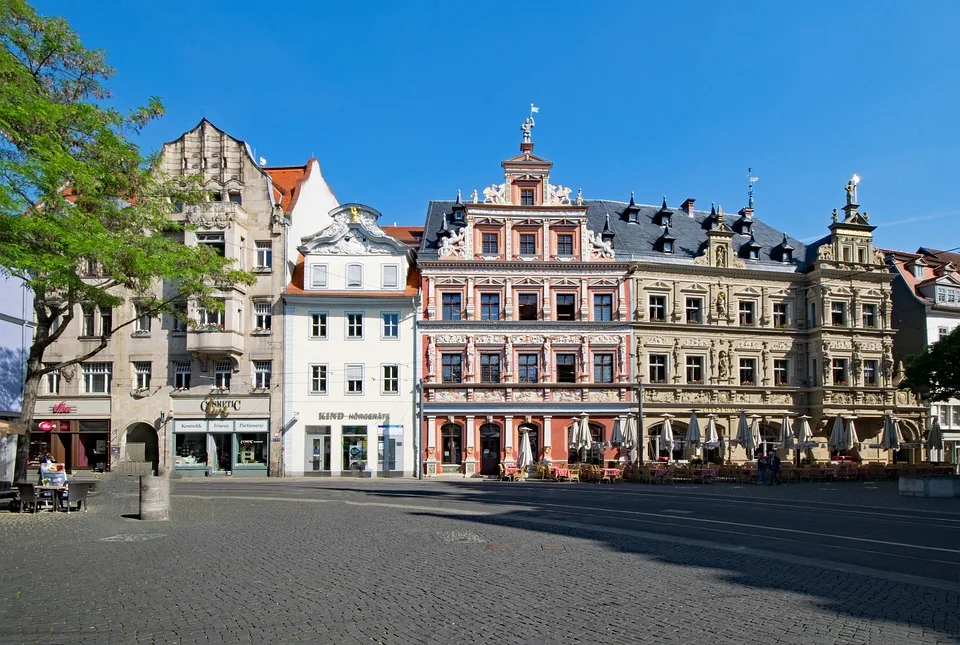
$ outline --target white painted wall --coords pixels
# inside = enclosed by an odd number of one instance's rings
[[[298,257],[298,249],[301,244],[301,239],[327,227],[332,221],[329,215],[330,211],[339,206],[339,202],[323,176],[318,162],[314,159],[310,161],[308,176],[301,185],[299,195],[293,209],[290,214],[291,224],[288,234],[288,242],[287,257],[290,263],[295,263]]]
[[[931,345],[940,339],[940,328],[946,328],[948,333],[960,325],[960,311],[954,314],[940,310],[928,310],[926,321],[927,344]],[[946,461],[952,449],[952,442],[960,442],[960,423],[956,422],[951,412],[950,417],[951,423],[942,425],[945,441],[949,443],[945,447],[944,454],[933,452],[931,458],[937,461]],[[930,410],[931,419],[940,415],[940,406],[960,406],[960,399],[953,398],[946,402],[932,404]]]

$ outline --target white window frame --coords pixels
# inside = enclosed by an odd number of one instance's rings
[[[61,374],[60,370],[58,369],[47,373],[44,378],[45,394],[57,395],[60,394]],[[43,364],[44,368],[50,367],[51,364]]]
[[[738,301],[738,323],[742,326],[757,326],[757,304],[755,300],[747,299],[742,299]],[[745,321],[745,317],[749,317],[749,321]]]
[[[699,296],[685,296],[685,322],[688,324],[702,324],[704,320],[703,298]],[[691,319],[691,313],[695,313],[696,320]],[[695,306],[691,306],[691,303],[695,303]]]
[[[95,334],[95,308],[91,305],[85,305],[81,305],[81,328],[80,337],[93,337]]]
[[[399,265],[395,264],[385,264],[381,266],[381,287],[385,289],[399,289],[400,285],[399,274]],[[394,272],[392,284],[390,282],[388,273],[389,274],[391,270]]]
[[[152,375],[152,363],[148,361],[133,361],[134,381],[134,389],[140,391],[149,389]]]
[[[226,303],[222,301],[224,306],[220,309],[212,309],[200,306],[197,309],[197,324],[201,326],[219,326],[221,330],[225,329],[225,323]]]
[[[837,386],[850,386],[850,380],[849,361],[845,358],[833,358],[831,361],[831,384]],[[837,382],[836,375],[838,369],[842,369],[842,374],[843,378],[841,382]]]
[[[399,395],[400,387],[399,365],[395,364],[383,364],[381,367],[381,394],[386,395]],[[388,375],[389,370],[393,370],[393,375]],[[393,389],[390,389],[389,385],[393,385]]]
[[[173,364],[173,386],[175,390],[189,390],[191,384],[192,368],[191,361],[175,361]]]
[[[272,330],[272,303],[268,301],[254,301],[254,331],[259,330],[264,332]]]
[[[399,340],[400,324],[400,316],[399,312],[391,311],[381,312],[381,340]],[[389,327],[386,318],[388,316],[396,316],[395,334],[391,335],[388,334]]]
[[[874,359],[870,359],[863,362],[862,375],[864,387],[877,387],[880,383],[880,379],[879,372],[880,368],[879,361]],[[867,374],[872,372],[872,382],[868,382]]]
[[[773,382],[774,386],[787,386],[791,385],[790,380],[790,360],[785,358],[778,358],[773,360]],[[782,372],[784,378],[782,382],[778,382],[777,376],[778,372]],[[783,368],[778,367],[778,363],[783,363]]]
[[[327,364],[309,364],[309,377],[308,390],[309,394],[318,395],[326,395],[329,391],[329,369]]]
[[[312,290],[326,289],[328,285],[328,264],[310,264],[310,279],[309,288]]]
[[[310,312],[308,323],[308,335],[311,340],[327,340],[329,330],[328,327],[329,317],[327,312]]]
[[[836,300],[831,302],[831,307],[830,312],[831,316],[830,320],[832,326],[848,326],[849,317],[848,314],[848,307],[847,302]],[[839,323],[835,322],[835,317],[838,312],[841,316],[841,322]]]
[[[700,385],[705,383],[706,360],[704,355],[686,355],[685,360],[685,375],[687,383]],[[690,379],[692,369],[698,369],[700,373],[700,379]],[[699,365],[693,364],[690,361],[699,362]]]
[[[364,285],[364,268],[363,264],[357,263],[351,263],[346,265],[345,285],[347,289],[362,289]]]
[[[111,389],[112,371],[112,363],[106,362],[82,363],[83,385],[83,394],[105,394],[110,393]],[[95,379],[103,378],[103,389],[97,389]]]
[[[759,362],[757,357],[740,357],[738,363],[739,370],[738,373],[738,384],[743,385],[754,386],[758,385],[758,364]],[[752,378],[749,383],[744,381],[744,373],[748,371],[752,374]]]
[[[790,307],[788,302],[775,302],[772,307],[773,321],[772,321],[775,328],[787,328],[790,324]],[[778,325],[777,320],[779,312],[777,310],[778,306],[782,308],[783,320],[782,325]]]
[[[151,332],[152,322],[152,318],[146,311],[146,306],[142,303],[134,303],[136,320],[134,333],[143,335],[147,335]]]
[[[669,299],[667,295],[663,294],[648,294],[648,314],[650,322],[666,322],[669,303]],[[658,309],[662,309],[661,317],[657,318],[654,317],[654,299],[662,299],[662,308],[658,301],[656,308]]]
[[[364,312],[355,312],[345,312],[344,317],[345,325],[344,330],[345,338],[348,340],[364,340]],[[351,316],[359,316],[359,335],[352,335],[351,332],[355,324],[351,322]]]
[[[669,382],[670,375],[669,356],[666,354],[649,354],[647,361],[647,376],[650,383],[657,384],[665,384]],[[654,380],[652,370],[654,366],[654,358],[658,359],[656,367],[662,367],[663,373],[663,380]],[[662,365],[659,359],[662,359]]]
[[[253,380],[253,389],[260,390],[268,390],[271,384],[272,370],[272,361],[268,360],[252,360]]]
[[[233,369],[230,361],[216,361],[214,364],[214,379],[212,388],[217,390],[230,391]]]
[[[261,240],[259,241],[255,241],[255,270],[272,270],[272,241],[268,240]]]
[[[364,364],[346,364],[344,367],[344,393],[347,395],[364,395]],[[352,379],[349,377],[357,375],[357,370],[359,370],[359,379],[354,378]],[[358,383],[358,389],[350,389],[353,387],[352,383]]]

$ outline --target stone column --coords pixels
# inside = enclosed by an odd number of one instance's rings
[[[475,320],[475,279],[471,276],[467,276],[466,293],[466,318],[469,320]]]
[[[623,321],[627,320],[626,309],[627,305],[626,298],[626,280],[630,278],[625,278],[624,280],[620,281],[618,286],[616,316],[617,315],[616,320]]]
[[[512,259],[513,251],[512,228],[512,220],[507,219],[505,223],[504,257],[508,261]]]
[[[586,280],[581,280],[580,313],[580,320],[585,321],[590,320],[590,309],[588,285]]]
[[[513,306],[512,279],[508,277],[505,282],[505,305],[504,303],[505,311],[504,318],[507,320],[515,320],[517,319],[515,315]]]
[[[505,418],[503,439],[504,445],[504,462],[505,466],[510,466],[514,464],[516,459],[513,444],[513,440],[514,430],[513,426],[514,418],[511,414],[507,414]]]
[[[438,474],[438,459],[436,427],[436,416],[427,416],[427,434],[426,443],[427,447],[426,474],[429,475]]]
[[[464,464],[464,473],[466,477],[472,477],[476,475],[477,467],[476,448],[475,425],[475,416],[471,415],[466,415],[466,426],[465,430],[466,436],[466,458]]]
[[[549,463],[553,460],[552,455],[552,416],[543,416],[542,432],[543,456],[544,460]]]
[[[426,313],[426,318],[429,320],[437,320],[436,311],[436,279],[432,276],[428,278],[428,282],[426,298],[428,305]]]

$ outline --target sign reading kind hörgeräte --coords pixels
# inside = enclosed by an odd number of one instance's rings
[[[355,412],[351,413],[341,412],[319,412],[319,420],[383,420],[388,418],[388,413],[367,413]]]

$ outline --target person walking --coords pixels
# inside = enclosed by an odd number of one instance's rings
[[[776,451],[773,451],[769,459],[770,465],[769,467],[771,472],[769,478],[768,485],[781,485],[781,460]]]
[[[761,453],[757,461],[758,479],[756,484],[761,485],[765,483],[765,477],[768,464],[767,456]]]

